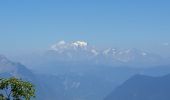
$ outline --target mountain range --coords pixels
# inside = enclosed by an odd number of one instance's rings
[[[129,64],[131,63],[151,64],[160,62],[161,57],[155,54],[153,54],[149,52],[141,50],[135,49],[122,49],[112,48],[100,49],[94,46],[91,46],[88,42],[84,41],[80,41],[70,42],[61,41],[57,43],[51,46],[51,47],[47,54],[55,55],[59,56],[58,60],[79,61],[91,61],[91,63],[102,64],[100,63],[108,64],[115,65],[115,63],[120,64]]]
[[[170,67],[168,66],[163,66],[151,68],[144,69],[142,68],[134,68],[125,66],[113,67],[106,66],[100,65],[102,66],[83,65],[79,64],[80,65],[74,64],[77,66],[70,66],[72,68],[66,72],[65,73],[66,70],[62,73],[59,71],[60,67],[63,67],[67,69],[69,66],[67,67],[61,66],[59,67],[55,65],[51,64],[52,65],[48,67],[50,67],[54,66],[53,72],[55,72],[58,74],[53,75],[49,73],[43,74],[29,69],[23,65],[19,63],[13,62],[8,59],[4,56],[0,55],[0,76],[3,77],[9,77],[13,76],[21,78],[25,80],[27,80],[35,84],[37,91],[36,90],[37,95],[36,99],[39,100],[48,100],[46,99],[55,100],[101,100],[109,94],[114,89],[132,76],[139,73],[155,76],[157,75],[159,76],[164,75],[170,73]]]
[[[166,61],[161,57],[155,54],[150,53],[145,51],[134,49],[116,49],[112,48],[100,49],[90,45],[86,41],[81,41],[69,42],[61,41],[51,46],[51,48],[39,55],[32,55],[28,59],[25,55],[22,59],[18,60],[20,64],[10,60],[4,56],[0,55],[0,77],[8,77],[12,76],[19,77],[32,82],[36,85],[37,91],[37,100],[102,100],[111,92],[118,86],[122,84],[131,77],[136,74],[141,74],[153,76],[160,76],[165,75],[170,73],[169,63],[163,63],[169,61],[170,59],[166,59]]]
[[[61,41],[53,45],[46,51],[38,55],[34,54],[29,57],[25,56],[18,60],[18,61],[22,63],[30,68],[42,73],[48,73],[56,75],[57,74],[61,74],[71,72],[75,72],[79,73],[79,72],[88,70],[98,67],[97,66],[114,67],[124,67],[145,68],[149,68],[157,66],[165,66],[169,65],[169,63],[170,59],[164,58],[156,54],[151,53],[146,51],[135,49],[129,49],[109,48],[104,48],[100,49],[96,47],[91,45],[87,42],[83,41],[80,41],[70,42]],[[97,67],[91,67],[95,66]]]

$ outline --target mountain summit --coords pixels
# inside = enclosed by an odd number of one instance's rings
[[[84,41],[81,41],[69,42],[68,43],[64,41],[59,41],[59,42],[51,46],[51,50],[60,51],[58,50],[65,49],[76,49],[80,48],[84,49],[88,47],[88,43]]]
[[[87,42],[83,41],[77,41],[71,42],[59,41],[59,42],[51,46],[50,51],[49,49],[50,53],[51,56],[51,53],[55,55],[57,54],[59,56],[60,54],[60,58],[63,58],[64,57],[66,61],[67,58],[76,59],[78,58],[78,60],[83,59],[88,59],[98,55],[99,53],[99,51],[95,48],[89,45],[88,44]]]
[[[155,54],[150,53],[142,50],[134,49],[126,49],[112,48],[100,49],[94,46],[91,45],[90,46],[88,42],[84,41],[75,41],[71,42],[59,41],[59,42],[51,46],[50,51],[50,55],[61,57],[57,59],[63,58],[63,60],[79,61],[81,60],[86,61],[88,60],[92,62],[111,64],[118,64],[116,63],[123,64],[129,64],[134,66],[134,64],[137,65],[143,64],[147,65],[151,64],[158,63],[159,60],[160,62],[161,57],[160,57]]]
[[[89,44],[88,43],[84,41],[76,41],[71,44],[77,47],[81,47],[79,48],[85,47]]]

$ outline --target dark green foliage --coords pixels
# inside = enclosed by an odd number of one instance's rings
[[[13,78],[4,79],[6,78],[0,79],[0,88],[3,93],[1,93],[0,98],[0,100],[1,100],[2,97],[2,100],[5,100],[6,97],[6,100],[12,100],[10,99],[16,100],[20,100],[22,99],[29,100],[32,98],[30,97],[35,97],[35,90],[33,85],[29,82],[23,81],[23,80],[12,77]]]

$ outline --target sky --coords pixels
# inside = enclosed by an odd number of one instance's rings
[[[30,52],[48,49],[51,45],[61,40],[70,41],[82,40],[87,41],[91,44],[97,46],[111,47],[126,48],[137,48],[152,51],[163,55],[170,54],[169,49],[170,51],[170,5],[170,0],[0,0],[0,54],[19,54],[25,52]]]

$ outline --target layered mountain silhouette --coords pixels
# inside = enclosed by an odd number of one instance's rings
[[[153,77],[142,75],[136,75],[131,78],[117,88],[108,96],[103,100],[170,100],[170,74],[162,77]]]
[[[105,73],[105,75],[100,74],[101,72],[101,70],[93,69],[92,65],[87,67],[91,68],[90,67],[92,68],[87,70],[86,71],[78,73],[73,72],[65,73],[58,75],[42,74],[36,73],[29,69],[23,65],[19,63],[14,62],[1,55],[0,58],[0,77],[16,77],[21,78],[28,81],[32,82],[36,87],[36,99],[39,100],[78,100],[82,99],[89,100],[101,100],[106,94],[110,92],[112,88],[114,88],[117,84],[118,83],[111,81],[113,80],[108,79],[109,77],[106,80],[105,77],[112,75],[112,72]],[[104,88],[99,88],[99,87],[103,87]],[[120,80],[122,81],[121,77]],[[98,84],[95,83],[97,82]],[[93,85],[96,84],[95,86]]]
[[[3,78],[13,77],[22,78],[20,79],[26,80],[34,84],[36,89],[36,99],[39,100],[46,100],[51,99],[49,100],[59,99],[63,99],[64,95],[61,93],[63,93],[64,87],[62,84],[62,83],[61,79],[55,76],[52,76],[52,74],[49,78],[49,75],[45,75],[37,74],[33,72],[29,69],[23,65],[19,63],[14,62],[6,58],[5,56],[1,55],[0,56],[0,77]],[[54,95],[57,93],[59,95]],[[49,91],[51,92],[46,92]]]
[[[32,81],[34,80],[34,74],[30,71],[32,70],[27,69],[25,66],[20,63],[13,62],[6,58],[5,56],[1,55],[0,56],[0,76],[3,77],[11,77],[9,76],[21,77],[27,80]]]
[[[163,75],[169,73],[170,73],[170,68],[165,66],[144,69],[142,68],[137,68],[125,66],[119,66],[115,67],[103,65],[87,64],[89,63],[79,62],[79,61],[74,63],[72,62],[68,63],[63,61],[63,62],[56,61],[53,57],[45,58],[47,62],[42,64],[41,65],[39,70],[41,71],[44,69],[45,74],[41,74],[29,69],[20,63],[17,63],[12,61],[1,55],[0,58],[0,77],[9,77],[13,76],[21,78],[25,80],[27,80],[35,84],[37,91],[36,90],[37,95],[36,99],[39,100],[103,100],[103,98],[107,96],[113,90],[119,85],[121,84],[132,76],[138,73],[141,73],[149,75]],[[53,56],[57,57],[56,55]]]

